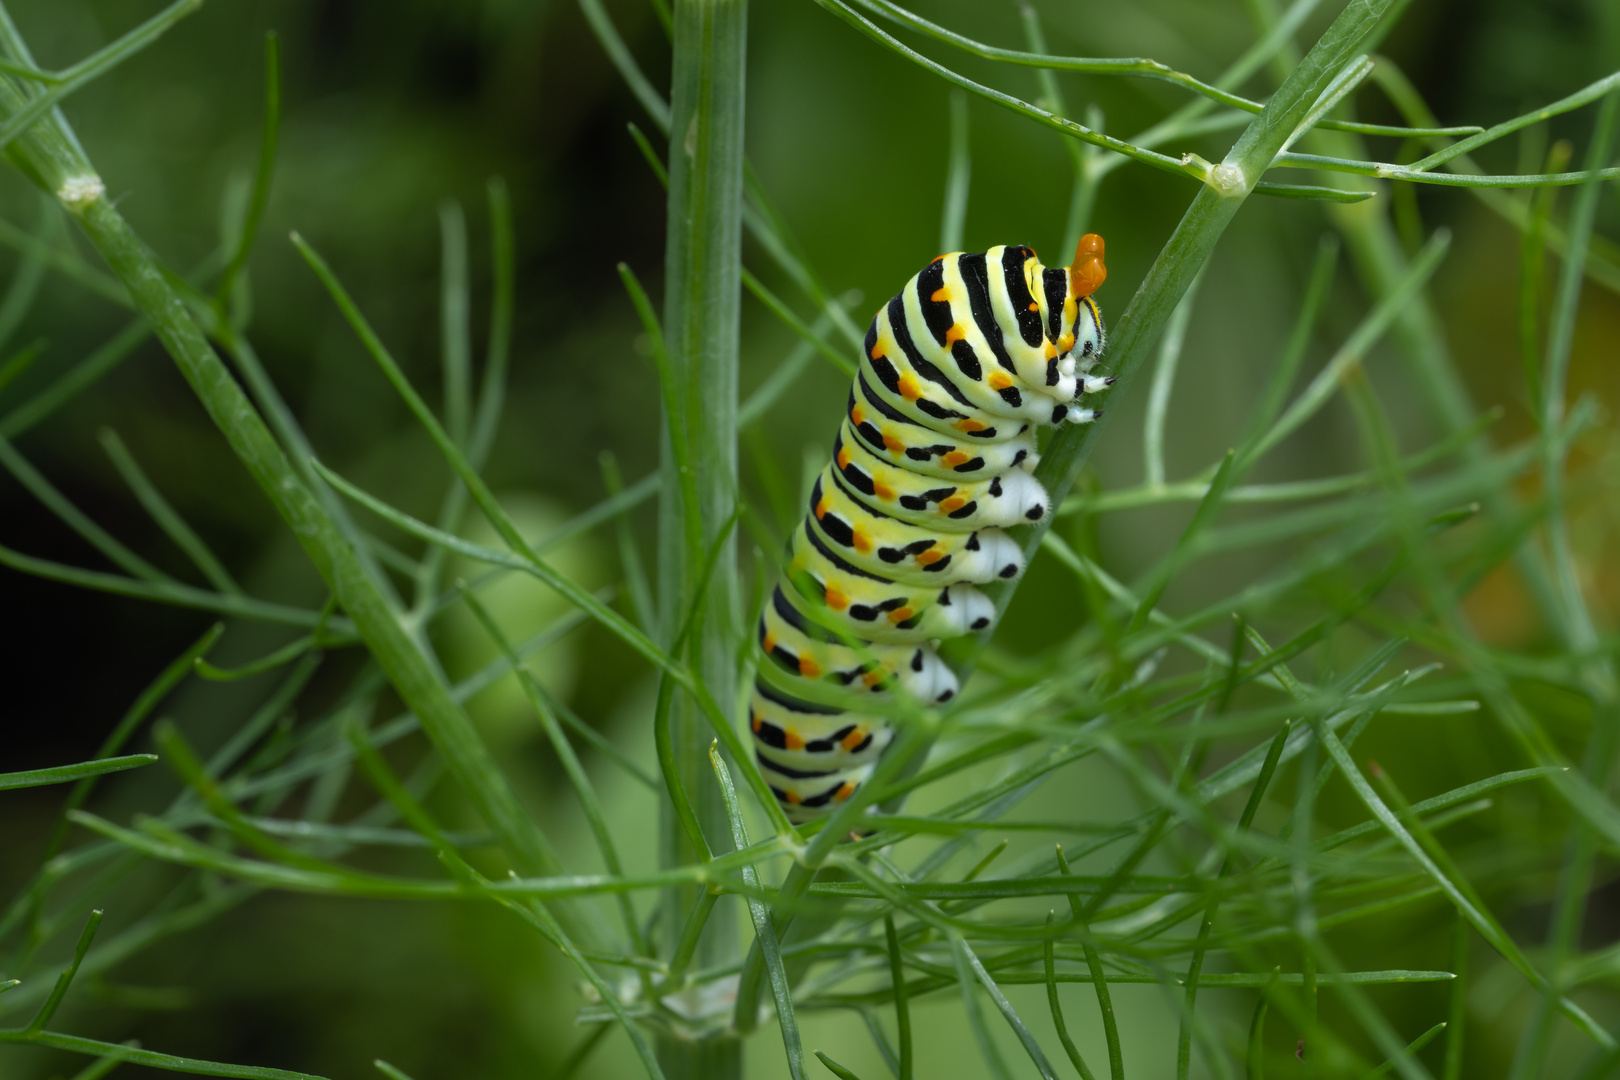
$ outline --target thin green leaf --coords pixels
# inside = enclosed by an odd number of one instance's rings
[[[960,89],[955,89],[949,97],[949,151],[947,160],[945,193],[941,218],[939,250],[947,253],[961,250],[963,246],[971,169],[971,150],[969,142],[969,116],[967,95]]]
[[[898,1068],[895,1080],[913,1080],[913,1060],[912,1029],[908,996],[899,942],[892,916],[885,914],[885,936],[888,958],[891,989],[893,994],[899,1049]]]
[[[1082,1080],[1094,1080],[1094,1075],[1085,1062],[1068,1031],[1061,1007],[1055,970],[1053,941],[1048,937],[1043,943],[1043,956],[1047,984],[1048,1002],[1054,1024],[1062,1046]],[[1050,935],[1053,922],[1053,914],[1049,912],[1047,916],[1047,928]]]
[[[860,1080],[859,1076],[852,1071],[840,1065],[819,1049],[814,1051],[817,1058],[821,1060],[825,1067],[841,1080]]]
[[[265,35],[264,112],[261,127],[260,151],[249,198],[238,238],[216,288],[216,305],[222,307],[231,297],[238,277],[246,266],[267,205],[274,171],[279,132],[281,105],[280,59],[279,37],[273,30]]]
[[[770,980],[790,1075],[796,1080],[805,1080],[803,1053],[788,975],[781,956],[780,947],[770,909],[761,901],[750,898],[748,904],[757,940],[761,948]],[[729,822],[733,845],[740,851],[750,846],[736,791],[716,743],[710,747],[709,755]],[[758,888],[760,884],[757,870],[750,864],[742,867],[742,876],[748,887]]]
[[[188,557],[214,588],[224,595],[242,596],[242,590],[206,544],[183,519],[145,474],[113,429],[104,426],[97,434],[101,444],[126,483],[153,520]]]
[[[0,773],[0,790],[52,785],[141,767],[159,760],[154,754],[136,754],[120,757],[105,758],[77,764],[14,772]]]
[[[1406,1054],[1414,1056],[1446,1028],[1447,1024],[1442,1021],[1432,1027],[1412,1041],[1405,1049]],[[1364,1074],[1364,1080],[1373,1080],[1388,1075],[1391,1070],[1396,1067],[1396,1062],[1392,1059]]]
[[[78,940],[70,963],[61,973],[46,1000],[22,1033],[26,1037],[36,1037],[42,1033],[62,1002],[81,966],[102,920],[103,912],[98,909],[92,911]]]
[[[318,1075],[260,1066],[239,1066],[155,1052],[125,1045],[43,1031],[32,1035],[17,1030],[0,1030],[0,1042],[25,1043],[101,1058],[113,1058],[121,1062],[169,1071],[242,1080],[326,1080]]]

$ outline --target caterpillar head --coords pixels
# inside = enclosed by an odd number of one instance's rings
[[[1065,334],[1060,339],[1060,347],[1065,340],[1070,343],[1065,359],[1064,374],[1071,374],[1077,369],[1082,374],[1089,369],[1104,349],[1106,334],[1099,308],[1092,295],[1106,280],[1107,272],[1104,263],[1104,239],[1096,234],[1087,234],[1080,239],[1073,264],[1068,268],[1070,294],[1076,299],[1074,324],[1063,328]]]

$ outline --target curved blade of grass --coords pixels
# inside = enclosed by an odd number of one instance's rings
[[[621,76],[643,107],[658,125],[659,129],[667,134],[670,128],[671,112],[668,104],[643,73],[606,12],[600,0],[579,0],[580,7],[588,23]]]
[[[410,534],[460,555],[534,576],[597,621],[656,666],[680,674],[685,669],[666,656],[648,637],[596,597],[537,558],[533,560],[468,541],[434,528],[397,510],[349,482],[317,461],[311,465],[333,489]]]
[[[1259,773],[1239,818],[1237,832],[1240,836],[1248,831],[1274,775],[1292,730],[1293,722],[1291,718],[1283,723],[1269,745]],[[1185,978],[1185,1014],[1191,1015],[1196,1004],[1198,983],[1210,938],[1213,932],[1221,896],[1220,891],[1214,891],[1208,902]],[[1177,1076],[1183,1080],[1190,1069],[1192,1029],[1183,1018],[1178,1033]],[[1231,669],[1235,674],[1241,655],[1239,648],[1243,640],[1240,627],[1236,637]],[[1230,852],[1224,854],[1216,877],[1218,881],[1226,876],[1231,866],[1231,856]],[[1263,1023],[1263,1011],[1256,1010],[1255,1030]],[[1251,1045],[1260,1036],[1251,1034]],[[1263,997],[1260,1010],[1265,1006]]]
[[[502,839],[516,865],[526,870],[548,865],[538,835],[464,713],[450,697],[445,680],[420,643],[401,624],[388,591],[344,529],[300,477],[238,385],[227,372],[167,276],[105,196],[93,170],[63,122],[59,132],[40,124],[16,143],[17,157],[51,190],[70,197],[64,202],[149,321],[226,440],[287,524],[408,705],[413,708],[479,812]],[[0,87],[0,109],[16,121],[28,107],[9,87]]]
[[[769,975],[790,1076],[797,1080],[805,1079],[803,1052],[789,983],[770,909],[761,901],[750,897],[748,904],[757,939],[761,948]],[[732,841],[737,851],[747,849],[749,842],[735,788],[727,768],[715,744],[711,744],[709,756],[728,817]],[[757,870],[749,863],[740,870],[746,884],[756,889],[760,886]]]
[[[617,877],[623,876],[623,868],[596,791],[560,725],[553,700],[518,657],[510,641],[484,606],[471,591],[463,591],[465,602],[516,673],[525,694],[573,787],[608,874]],[[636,953],[646,956],[649,951],[628,896],[620,894],[620,915],[625,925],[627,937]]]
[[[1276,984],[1276,976],[1280,974],[1280,968],[1273,971],[1273,979],[1262,992],[1258,1000],[1251,1020],[1246,1047],[1246,1080],[1264,1080],[1264,1025],[1271,995]]]
[[[37,1037],[44,1029],[56,1012],[75,978],[102,920],[103,912],[98,909],[91,912],[78,940],[70,963],[61,973],[47,998],[31,1021],[21,1033],[26,1037]]]
[[[1207,165],[1161,154],[1095,131],[1003,92],[973,81],[909,48],[842,0],[814,0],[818,4],[885,48],[901,56],[943,80],[1063,134],[1116,152],[1157,168],[1203,181],[1207,179]],[[1037,57],[1043,65],[1053,61],[1050,57],[1028,54]]]
[[[1228,92],[1222,86],[1242,79],[1226,77],[1211,85],[1148,58],[1108,58],[1102,59],[1049,56],[1042,50],[1024,52],[985,45],[926,20],[888,0],[857,0],[861,5],[893,22],[979,57],[1021,66],[1104,75],[1131,75],[1168,82],[1201,95],[1210,100],[1252,113],[1260,112],[1263,105]],[[1470,133],[1480,130],[1475,127],[1443,129],[1416,129],[1327,121],[1322,126],[1336,129],[1409,136]]]
[[[971,150],[969,142],[969,117],[967,96],[960,88],[951,92],[949,99],[949,136],[945,191],[941,218],[939,250],[943,252],[961,251],[963,245],[971,170]]]
[[[1447,1027],[1447,1023],[1442,1021],[1429,1029],[1408,1044],[1405,1049],[1406,1055],[1414,1055],[1443,1031]],[[1396,1060],[1389,1060],[1363,1075],[1365,1080],[1373,1080],[1388,1075],[1391,1070],[1396,1067]]]
[[[42,786],[81,780],[106,774],[142,767],[158,760],[155,754],[136,754],[119,757],[106,758],[70,765],[5,773],[0,773],[0,790]]]
[[[1043,957],[1047,984],[1048,1002],[1054,1024],[1062,1046],[1082,1080],[1094,1080],[1094,1076],[1070,1036],[1064,1018],[1058,993],[1052,940],[1049,936],[1043,943]],[[1050,934],[1054,915],[1049,912],[1047,918],[1047,927]]]
[[[102,270],[92,266],[76,253],[64,246],[54,245],[42,236],[31,234],[0,218],[0,244],[10,247],[26,258],[40,262],[92,294],[125,309],[133,309],[133,304],[126,289],[113,277]],[[57,200],[49,194],[42,194],[42,201],[52,219],[58,215]],[[6,17],[0,10],[0,23]]]
[[[195,666],[196,673],[205,680],[219,682],[236,681],[279,668],[299,658],[318,646],[316,635],[312,634],[295,640],[255,661],[232,668],[221,668],[199,659]]]
[[[77,508],[5,439],[0,436],[0,464],[55,516],[113,563],[134,577],[153,584],[175,584],[174,579],[137,555]]]
[[[129,1046],[51,1032],[41,1032],[31,1035],[15,1030],[0,1030],[0,1042],[30,1044],[168,1071],[241,1080],[326,1080],[318,1075],[260,1066],[239,1066],[161,1053]]]
[[[840,1080],[862,1080],[857,1074],[839,1064],[819,1049],[814,1051],[815,1055],[824,1065],[830,1071]]]
[[[0,418],[0,438],[15,439],[41,422],[128,357],[152,332],[145,319],[137,319],[85,358],[71,367],[47,386]]]
[[[466,447],[471,419],[471,354],[467,242],[465,216],[459,203],[448,199],[439,206],[441,239],[440,338],[445,423],[450,439]]]
[[[1446,1035],[1445,1054],[1440,1080],[1461,1080],[1462,1073],[1467,1005],[1466,995],[1469,985],[1467,970],[1469,938],[1469,925],[1459,912],[1454,921],[1453,944],[1451,967],[1456,977],[1451,989]]]
[[[1414,301],[1422,287],[1443,259],[1449,247],[1449,234],[1440,230],[1412,262],[1398,285],[1390,290],[1358,325],[1320,372],[1262,437],[1257,438],[1248,456],[1252,460],[1262,456],[1315,415],[1338,388],[1344,373],[1364,360],[1369,351],[1391,326],[1406,306]]]
[[[1072,917],[1083,933],[1082,942],[1085,957],[1098,1001],[1109,1059],[1111,1080],[1125,1080],[1122,1049],[1106,974],[1098,951],[1092,939],[1083,916],[1083,907],[1077,894],[1069,894],[1069,904]],[[1058,868],[1066,877],[1071,873],[1063,848],[1059,844],[1055,849]]]
[[[200,8],[202,0],[176,0],[171,5],[103,48],[82,60],[55,73],[55,80],[41,93],[26,99],[26,104],[0,124],[0,148],[16,141],[46,115],[54,112],[62,99],[98,78],[153,43],[181,19]],[[62,132],[72,139],[59,113],[54,118]],[[6,22],[14,40],[18,40],[7,16]]]
[[[971,952],[960,936],[954,934],[948,939],[965,1013],[976,1043],[989,1075],[996,1080],[1011,1080],[1011,1076],[987,1026],[974,991],[974,985],[977,981],[974,963],[970,960]],[[1051,1076],[1047,1069],[1042,1075]]]
[[[1407,167],[1409,172],[1422,173],[1527,126],[1537,123],[1596,101],[1620,85],[1620,72],[1616,72],[1596,81],[1581,89],[1553,103],[1509,119],[1451,145]]]
[[[1284,153],[1277,156],[1273,167],[1310,169],[1391,180],[1461,188],[1537,188],[1547,186],[1568,186],[1594,181],[1620,178],[1620,167],[1610,167],[1588,172],[1566,172],[1550,174],[1502,174],[1418,172],[1406,167],[1384,162],[1366,161],[1314,154]]]
[[[1544,378],[1541,369],[1540,299],[1544,274],[1547,227],[1558,189],[1549,187],[1538,190],[1532,200],[1528,226],[1521,236],[1521,248],[1518,326],[1520,351],[1526,390],[1533,415],[1543,416]],[[1548,151],[1546,172],[1561,171],[1570,156],[1571,148],[1567,141],[1559,141]]]
[[[1161,487],[1165,484],[1164,449],[1165,417],[1185,338],[1188,323],[1202,276],[1201,272],[1189,286],[1167,323],[1162,337],[1149,395],[1143,429],[1144,483],[1151,488]]]
[[[248,202],[237,242],[219,280],[215,293],[216,307],[222,312],[250,255],[267,205],[274,171],[281,112],[280,51],[278,35],[272,30],[265,34],[264,65],[264,106],[259,155]]]
[[[912,1029],[908,996],[900,947],[892,915],[886,914],[884,918],[885,928],[885,939],[888,957],[890,983],[893,995],[898,1039],[898,1067],[895,1080],[913,1080],[913,1062]]]
[[[1292,184],[1283,184],[1267,181],[1258,181],[1253,186],[1253,194],[1271,197],[1299,200],[1321,201],[1339,204],[1353,204],[1363,202],[1376,197],[1378,192],[1371,190],[1351,190],[1314,185]]]
[[[215,555],[149,479],[113,429],[104,426],[98,433],[99,440],[121,476],[152,519],[187,556],[215,589],[226,595],[242,595],[242,590]]]
[[[22,260],[16,268],[0,303],[0,346],[8,344],[32,308],[46,269],[46,254],[51,250],[50,243],[59,236],[59,215],[51,201],[42,197],[40,201],[41,216],[39,224],[22,252]],[[27,369],[44,349],[44,341],[36,341],[13,355],[0,368],[0,392]]]
[[[1468,920],[1488,943],[1537,988],[1544,990],[1550,986],[1546,978],[1535,968],[1493,916],[1431,858],[1430,854],[1371,787],[1336,734],[1324,726],[1318,718],[1311,721],[1318,739],[1362,803],[1442,890],[1464,918]],[[1559,1009],[1600,1045],[1608,1047],[1613,1039],[1576,1004],[1560,995]]]

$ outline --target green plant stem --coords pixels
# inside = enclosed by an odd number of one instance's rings
[[[730,630],[735,618],[735,545],[727,530],[737,484],[737,406],[743,183],[743,133],[747,0],[676,0],[673,11],[673,55],[663,328],[671,383],[665,390],[674,411],[664,422],[657,562],[661,639],[666,646],[677,638],[688,611],[701,610],[691,636],[694,676],[712,699],[728,709],[735,699]],[[710,726],[689,697],[678,693],[669,717],[671,750],[682,784],[693,800],[699,827],[712,845],[730,837],[729,820],[709,763]],[[717,1080],[741,1076],[740,1042],[724,1037],[697,1044],[664,1036],[657,1047],[661,1064],[671,1080],[700,1076]],[[738,953],[735,901],[717,903],[699,942],[694,961],[705,967],[732,961]],[[670,802],[661,812],[661,866],[680,867],[700,859]],[[675,943],[699,893],[696,886],[668,890],[663,901],[664,941]],[[698,596],[706,556],[716,560],[703,597]],[[683,489],[695,492],[699,521],[693,527]],[[681,476],[683,458],[695,475]]]

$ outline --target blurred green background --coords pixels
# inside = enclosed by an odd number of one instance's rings
[[[327,464],[405,509],[431,518],[446,478],[430,447],[284,237],[296,228],[325,254],[420,387],[438,387],[439,203],[457,199],[470,219],[477,346],[487,317],[487,177],[506,178],[517,225],[518,307],[509,409],[487,477],[533,532],[601,498],[600,452],[611,449],[632,480],[656,465],[657,389],[614,265],[627,261],[658,296],[664,234],[663,193],[624,130],[628,120],[650,129],[573,4],[516,0],[214,0],[153,48],[70,100],[66,109],[124,214],[172,267],[195,267],[218,245],[224,193],[256,160],[265,31],[281,34],[286,99],[277,179],[253,265],[253,341]],[[419,1079],[547,1076],[575,1042],[573,977],[560,958],[503,916],[480,908],[269,896],[163,942],[73,998],[67,1030],[191,1055],[354,1077],[385,1056]],[[750,10],[749,155],[763,183],[833,290],[859,289],[866,313],[937,251],[949,112],[943,87],[802,0],[771,0]],[[253,593],[320,603],[319,583],[160,349],[150,341],[69,408],[19,440],[19,448],[98,521],[164,568],[189,576],[122,484],[96,439],[110,425]],[[210,615],[120,600],[0,571],[3,767],[19,769],[86,759],[142,686],[211,622]],[[1199,296],[1170,419],[1169,475],[1200,469],[1233,441],[1263,371],[1285,339],[1325,222],[1316,204],[1254,198],[1225,238]],[[1488,123],[1568,93],[1620,64],[1620,8],[1609,0],[1416,0],[1385,46],[1446,123]],[[1414,202],[1424,228],[1451,227],[1457,239],[1432,291],[1475,402],[1506,407],[1494,434],[1504,442],[1530,433],[1512,330],[1518,236],[1468,193],[1419,187]],[[973,101],[967,249],[1024,241],[1053,256],[1060,246],[1072,176],[1054,134]],[[1144,56],[1210,78],[1254,39],[1241,0],[1039,3],[1053,52]],[[646,762],[647,674],[607,634],[587,626],[548,653],[539,672],[588,721]],[[1132,166],[1105,183],[1091,227],[1107,236],[1110,279],[1099,299],[1116,315],[1193,193],[1186,180]],[[1517,763],[1491,730],[1466,717],[1374,725],[1367,752],[1399,766],[1414,799]],[[128,314],[64,280],[51,278],[17,340],[45,339],[48,351],[0,405],[21,400],[125,325]],[[571,820],[555,762],[510,680],[474,700],[473,711],[525,796],[547,820]],[[12,10],[43,65],[63,66],[105,44],[156,9],[126,0],[19,0]],[[792,484],[806,454],[824,454],[846,384],[819,364],[759,432]],[[1620,298],[1588,286],[1570,386],[1620,405]],[[1349,411],[1335,403],[1254,479],[1302,478],[1364,467]],[[1444,967],[1449,914],[1434,906],[1407,910],[1346,951],[1379,966]],[[1063,77],[1068,102],[1100,105],[1110,132],[1137,132],[1186,100],[1174,87],[1137,80]],[[8,792],[0,806],[0,883],[7,895],[33,868],[62,791]],[[99,558],[8,479],[0,479],[0,544],[80,566]],[[1012,653],[1072,629],[1075,586],[1037,564],[999,640]],[[217,744],[266,689],[251,682],[189,685],[166,708],[203,747]],[[1168,547],[1182,517],[1156,510],[1106,518],[1100,538],[1103,565],[1125,580]],[[1530,992],[1486,977],[1476,986],[1473,1076],[1497,1073]],[[1533,649],[1539,633],[1510,576],[1494,577],[1469,602],[1491,641]],[[1004,0],[947,0],[916,9],[982,40],[1018,46],[1018,7]],[[1127,401],[1093,463],[1103,487],[1138,481],[1144,385]],[[1128,1053],[1153,1077],[1169,1013],[1154,990],[1120,991]],[[745,300],[743,389],[757,385],[794,345],[785,327]],[[951,1001],[922,1007],[923,1075],[945,1075],[970,1045]],[[649,5],[617,0],[608,9],[656,85],[667,81],[666,39]],[[1543,931],[1549,880],[1487,881],[1508,926],[1533,943]],[[1414,447],[1433,433],[1387,348],[1369,366]],[[1367,306],[1344,269],[1306,367],[1317,366]],[[593,587],[616,579],[614,549],[600,532],[557,553],[558,564]],[[106,785],[115,815],[165,799],[173,781],[155,768]],[[621,830],[653,847],[652,797],[627,785],[605,790]],[[562,612],[540,589],[514,588],[497,602],[509,627],[533,629]],[[492,656],[464,622],[441,627],[452,674],[468,672]],[[215,661],[243,662],[286,640],[264,627],[232,626]],[[0,213],[29,229],[39,204],[18,176],[0,173]],[[77,1068],[38,1051],[0,1056],[5,1076],[42,1077]],[[1035,76],[955,57],[960,70],[1033,99]],[[856,1046],[860,1022],[814,1018],[806,1046]],[[1121,787],[1098,766],[1062,795],[1106,807]],[[628,1046],[614,1033],[581,1075],[625,1075]],[[750,1046],[751,1076],[781,1072],[780,1044],[768,1029]],[[1592,935],[1620,937],[1620,892],[1595,898]],[[1620,606],[1620,559],[1589,565],[1600,595]],[[1561,821],[1539,821],[1530,797],[1504,809],[1555,845]],[[1554,121],[1551,133],[1584,144],[1591,119],[1586,112]],[[1381,998],[1435,1011],[1440,992],[1417,987]],[[752,248],[744,260],[784,296],[792,290]],[[1620,197],[1604,198],[1598,231],[1620,234]],[[1613,520],[1593,520],[1584,536],[1613,555]],[[1511,139],[1483,155],[1496,171],[1517,171]],[[1099,1045],[1088,1010],[1074,1006],[1083,1048]],[[1333,787],[1323,816],[1359,819]],[[1370,90],[1364,120],[1399,122]],[[1219,138],[1165,149],[1219,155]],[[1249,573],[1264,552],[1239,555],[1225,571]],[[1196,582],[1167,598],[1172,607],[1199,601]],[[635,518],[650,556],[651,507]],[[838,1054],[857,1070],[876,1058]]]

